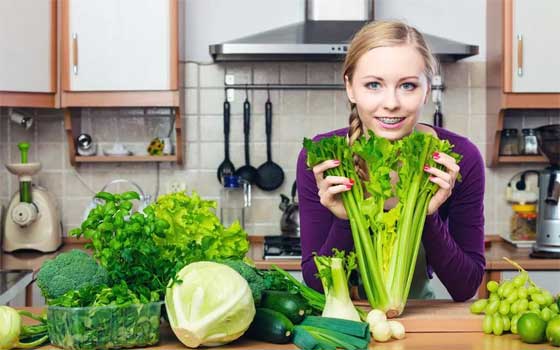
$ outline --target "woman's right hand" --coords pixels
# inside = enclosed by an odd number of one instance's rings
[[[354,184],[354,181],[345,177],[335,176],[324,176],[324,172],[329,169],[334,168],[340,165],[340,161],[336,160],[328,160],[314,166],[313,171],[319,191],[318,192],[320,199],[320,203],[327,208],[337,217],[341,219],[348,219],[348,216],[344,207],[340,194],[350,190]]]

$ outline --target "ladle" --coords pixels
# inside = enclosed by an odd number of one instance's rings
[[[220,183],[222,183],[223,177],[227,175],[231,175],[235,172],[235,168],[229,157],[229,144],[230,122],[230,104],[226,99],[223,104],[224,138],[224,148],[225,158],[218,168],[217,172],[217,176]]]
[[[248,93],[246,89],[246,98],[243,107],[244,121],[243,119],[244,141],[245,165],[235,171],[235,175],[240,177],[244,179],[251,184],[254,184],[258,176],[257,169],[250,164],[249,142],[250,126],[250,104],[248,98]]]
[[[280,166],[272,161],[271,152],[271,140],[272,118],[272,104],[270,100],[270,93],[268,90],[268,97],[265,106],[265,124],[266,132],[267,154],[267,161],[258,167],[257,186],[263,190],[268,191],[272,191],[280,187],[284,180],[284,172]]]

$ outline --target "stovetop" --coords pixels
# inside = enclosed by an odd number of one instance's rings
[[[263,257],[265,260],[284,259],[301,259],[301,245],[299,237],[273,236],[265,236],[264,248],[264,252]]]

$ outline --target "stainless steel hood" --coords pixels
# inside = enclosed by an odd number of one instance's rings
[[[366,23],[373,19],[373,6],[371,0],[367,4],[365,11],[369,11],[362,20],[323,20],[315,20],[314,14],[319,13],[317,6],[323,6],[334,1],[308,0],[306,6],[307,21],[278,28],[227,42],[209,46],[210,53],[216,62],[226,61],[343,61],[348,45],[354,34]],[[478,54],[478,46],[461,43],[428,34],[424,34],[429,46],[440,61],[446,62],[458,60]],[[336,13],[341,9],[335,9],[332,13]]]

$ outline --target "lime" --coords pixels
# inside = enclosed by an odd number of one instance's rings
[[[548,322],[546,329],[546,337],[550,343],[554,346],[560,346],[560,319],[559,315]]]
[[[517,330],[523,342],[532,344],[537,343],[541,343],[546,340],[545,335],[546,326],[546,322],[540,318],[537,314],[531,313],[526,313],[519,318],[517,325]]]

